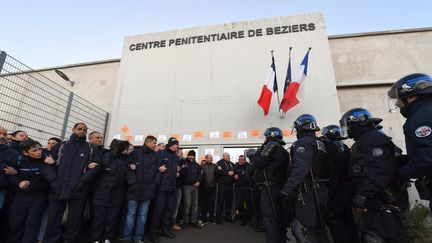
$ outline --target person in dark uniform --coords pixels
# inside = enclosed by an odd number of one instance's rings
[[[353,180],[353,185],[355,189],[355,195],[353,199],[353,212],[355,220],[360,229],[362,242],[399,242],[403,235],[399,205],[396,199],[397,175],[398,165],[395,155],[395,146],[389,137],[377,130],[377,125],[383,120],[379,118],[374,118],[370,112],[362,108],[356,108],[346,112],[342,117],[340,121],[341,128],[344,134],[355,141],[352,147],[351,153],[350,174]]]
[[[327,223],[331,231],[335,243],[353,243],[360,242],[358,229],[354,222],[352,214],[352,199],[355,193],[351,178],[348,176],[350,161],[350,150],[347,145],[341,141],[347,138],[342,137],[340,127],[336,125],[330,125],[323,128],[321,132],[322,136],[320,139],[326,144],[328,159],[330,169],[329,180],[329,199],[327,207]]]
[[[251,192],[251,178],[254,173],[252,165],[246,162],[246,159],[244,155],[240,155],[238,159],[238,163],[235,164],[234,168],[235,176],[234,174],[235,193],[236,197],[235,201],[236,203],[236,209],[238,210],[241,221],[240,225],[242,226],[247,224],[251,222],[253,211]]]
[[[269,127],[264,133],[266,140],[256,152],[252,150],[246,151],[246,155],[250,160],[256,169],[255,179],[260,187],[260,205],[264,228],[266,235],[266,239],[268,243],[286,243],[286,229],[288,224],[284,207],[284,200],[280,193],[286,180],[289,167],[290,167],[290,160],[288,151],[282,146],[286,144],[283,140],[283,133],[278,127]]]
[[[393,101],[390,108],[399,108],[402,115],[407,119],[403,126],[407,153],[407,157],[404,161],[404,165],[399,170],[401,179],[414,178],[423,178],[416,183],[423,181],[430,181],[424,184],[429,184],[432,180],[432,118],[432,76],[420,73],[415,73],[404,77],[397,81],[388,92],[389,100]],[[426,188],[426,191],[429,191],[429,198],[425,197],[420,193],[424,199],[432,200],[432,188]],[[429,204],[432,212],[432,203]]]
[[[224,153],[223,158],[216,163],[218,167],[217,186],[217,194],[216,217],[216,224],[223,224],[222,215],[223,210],[225,214],[225,221],[232,223],[234,223],[232,216],[232,208],[233,198],[234,190],[233,192],[234,172],[234,163],[231,162],[229,153]]]
[[[195,158],[196,154],[194,150],[190,150],[187,155],[186,159],[181,167],[180,174],[182,181],[182,190],[183,218],[184,222],[182,226],[183,229],[187,229],[190,224],[197,228],[202,228],[204,225],[198,222],[198,191],[202,178],[202,170],[200,165],[196,162]]]
[[[158,171],[165,171],[164,167],[158,168],[159,159],[159,155],[156,151],[157,143],[157,139],[153,136],[147,136],[144,141],[144,146],[134,150],[130,156],[130,166],[132,170],[128,170],[127,180],[128,186],[126,197],[127,201],[127,213],[126,220],[123,232],[123,239],[129,242],[144,242],[144,232],[147,219],[149,206],[151,201],[154,197],[156,189],[156,184],[155,179]]]
[[[308,114],[304,114],[295,119],[294,126],[298,139],[291,147],[292,167],[282,191],[282,195],[290,200],[294,199],[295,217],[292,222],[292,231],[297,240],[301,242],[328,242],[325,230],[325,224],[324,219],[326,206],[328,198],[328,185],[329,172],[326,145],[314,134],[321,129],[317,125],[315,117]]]
[[[49,162],[53,161],[51,157],[42,156],[42,146],[39,142],[31,140],[25,140],[20,143],[19,147],[23,154],[16,158],[12,166],[16,168],[19,173],[8,178],[12,186],[13,194],[11,204],[9,222],[9,232],[7,240],[8,243],[32,243],[36,242],[42,215],[46,206],[47,206],[49,185],[41,171],[45,165],[45,161]]]
[[[174,210],[175,199],[176,183],[177,166],[179,162],[179,159],[176,153],[180,142],[172,136],[168,141],[164,150],[159,151],[159,163],[158,161],[159,172],[156,178],[157,188],[155,197],[152,203],[154,207],[152,214],[150,225],[150,240],[153,242],[159,242],[159,230],[163,231],[161,235],[170,238],[175,238],[175,234],[171,230],[173,224],[172,217]]]
[[[91,199],[92,215],[90,241],[95,242],[99,242],[110,243],[114,238],[116,225],[124,199],[126,188],[126,176],[129,170],[128,161],[128,150],[130,143],[127,141],[122,141],[115,139],[111,142],[110,149],[111,150],[104,153],[101,166],[101,171],[94,183],[94,191]]]
[[[7,175],[13,175],[17,174],[16,169],[11,166],[12,162],[19,156],[19,153],[9,147],[7,139],[8,134],[6,128],[0,126],[0,242],[4,242],[6,238],[7,220],[7,216],[9,211],[6,203],[8,196],[8,192],[10,188],[9,183],[7,179]]]
[[[86,200],[88,189],[88,185],[97,175],[99,171],[101,161],[94,160],[92,153],[93,150],[90,144],[86,142],[87,126],[83,123],[78,123],[74,125],[70,139],[62,143],[56,144],[51,151],[51,155],[55,162],[49,166],[43,168],[47,179],[50,184],[48,214],[48,226],[45,233],[43,243],[56,243],[63,237],[68,243],[73,242],[78,242],[78,238],[81,227],[83,215],[83,211]],[[68,209],[67,220],[63,234],[62,232],[62,218],[67,206]]]

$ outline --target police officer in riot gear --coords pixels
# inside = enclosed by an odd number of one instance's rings
[[[360,241],[358,229],[354,223],[352,212],[352,199],[355,193],[351,179],[348,175],[350,160],[350,150],[347,145],[342,142],[342,140],[347,139],[341,136],[341,130],[339,126],[335,125],[330,125],[323,128],[321,132],[322,136],[320,139],[326,144],[326,146],[330,171],[329,178],[329,202],[328,200],[326,219],[335,243],[354,243]]]
[[[407,155],[404,165],[400,168],[399,173],[402,178],[423,178],[416,182],[421,199],[432,200],[430,196],[432,190],[429,185],[422,189],[420,185],[428,185],[432,178],[432,125],[432,76],[420,73],[415,73],[404,77],[397,81],[392,87],[388,93],[389,99],[391,101],[390,109],[399,108],[401,114],[407,119],[403,127],[405,136]]]
[[[352,147],[351,155],[350,174],[353,180],[353,185],[356,191],[353,200],[353,212],[355,220],[361,231],[361,238],[362,242],[398,242],[402,237],[402,230],[400,222],[400,212],[397,200],[395,199],[397,174],[398,165],[395,156],[395,147],[390,138],[383,133],[377,130],[377,125],[383,120],[379,118],[373,118],[370,112],[362,108],[356,108],[346,112],[342,117],[340,121],[342,131],[350,138],[354,139],[355,143]]]
[[[286,179],[288,170],[290,165],[290,160],[288,151],[282,146],[286,144],[283,140],[283,133],[279,128],[273,127],[269,127],[264,133],[266,140],[256,152],[252,153],[249,151],[245,153],[256,169],[255,179],[259,185],[261,191],[260,195],[261,211],[266,237],[268,243],[286,243],[286,229],[288,225],[286,218],[286,214],[284,211],[284,201],[281,196],[280,192]]]
[[[324,217],[325,209],[328,198],[328,190],[327,185],[329,176],[326,146],[314,133],[321,129],[317,126],[316,119],[311,115],[305,114],[298,117],[294,123],[294,127],[296,130],[298,140],[292,145],[291,149],[292,167],[288,178],[281,193],[289,200],[293,197],[295,208],[295,217],[292,223],[292,231],[298,242],[328,242],[325,230]]]

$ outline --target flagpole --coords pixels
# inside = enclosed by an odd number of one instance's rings
[[[274,56],[273,54],[274,50],[271,50],[272,62],[273,60],[274,68],[275,76],[275,80],[277,80],[276,66],[274,60]],[[279,89],[279,87],[276,91],[277,94],[278,104],[280,116],[282,117],[280,105]],[[276,83],[277,85],[277,82]]]
[[[292,47],[290,47],[289,50],[289,62],[288,66],[290,66],[291,58],[291,53]],[[286,113],[282,111],[281,114],[281,118],[285,118],[284,117]],[[285,95],[285,92],[287,87],[285,87],[286,84],[284,84],[284,92],[283,95]],[[281,105],[282,105],[280,102],[279,109],[282,110]],[[292,78],[293,77],[290,77],[290,82]],[[286,71],[288,72],[288,70]],[[288,73],[286,74],[288,75]],[[285,82],[286,83],[286,79]]]

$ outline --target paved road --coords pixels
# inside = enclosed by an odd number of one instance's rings
[[[205,225],[202,229],[190,228],[186,230],[181,231],[177,232],[175,239],[162,238],[161,242],[166,243],[185,243],[183,242],[192,243],[257,243],[265,243],[265,234],[255,232],[251,227],[247,226],[241,226],[238,224],[225,223],[224,225],[210,224]]]

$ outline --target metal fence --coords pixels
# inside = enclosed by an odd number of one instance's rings
[[[9,55],[5,51],[0,51],[0,125],[8,129],[8,131],[23,130],[27,132],[30,138],[37,140],[43,143],[51,137],[58,137],[62,139],[68,138],[75,123],[82,122],[87,124],[89,131],[100,131],[105,135],[108,117],[108,113],[100,108],[87,101],[38,72],[32,69]]]

